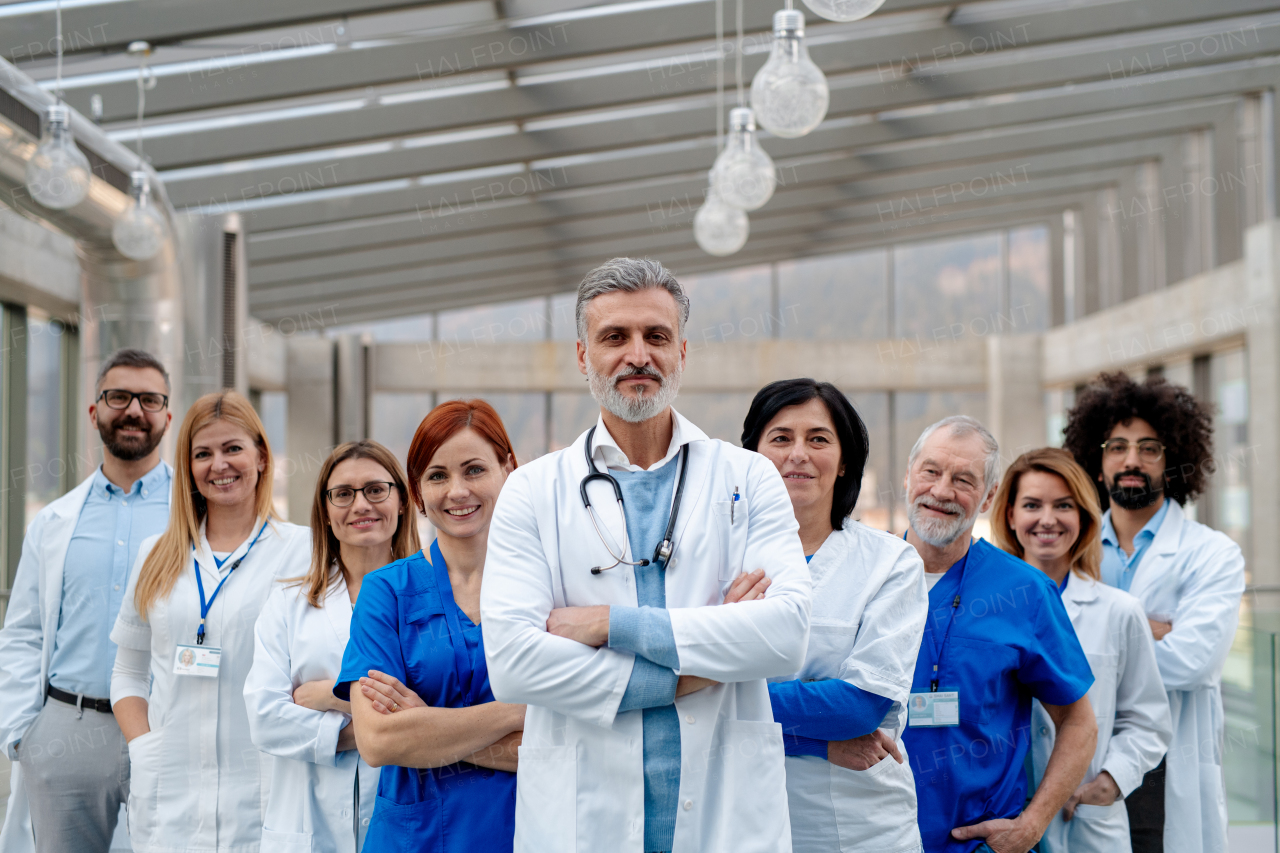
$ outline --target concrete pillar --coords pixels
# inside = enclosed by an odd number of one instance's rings
[[[1000,444],[1002,468],[1008,465],[1023,452],[1046,445],[1045,407],[1041,371],[1042,350],[1041,336],[1037,334],[1019,335],[992,335],[987,338],[987,375],[988,415],[986,424]]]
[[[357,441],[369,437],[367,379],[368,375],[366,346],[358,336],[351,334],[340,335],[336,342],[336,373],[337,441],[342,442]]]
[[[1273,475],[1280,465],[1280,355],[1280,304],[1277,299],[1280,280],[1280,220],[1271,220],[1250,228],[1246,237],[1246,307],[1247,315],[1246,348],[1249,382],[1249,441],[1251,448],[1251,561],[1248,568],[1252,585],[1264,588],[1257,595],[1255,606],[1258,611],[1280,614],[1280,568],[1274,559],[1280,552],[1280,526],[1275,523],[1280,514],[1280,481]]]
[[[309,524],[316,477],[320,466],[335,445],[336,422],[335,415],[335,358],[333,341],[322,337],[294,337],[287,342],[287,445],[290,456],[277,462],[283,466],[287,477],[288,511],[290,521],[300,524]]]

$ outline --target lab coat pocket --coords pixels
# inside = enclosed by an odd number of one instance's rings
[[[831,799],[842,851],[874,851],[878,853],[894,853],[919,849],[920,841],[916,817],[916,797],[914,777],[907,762],[900,764],[890,754],[867,770],[856,771],[830,765],[831,785]],[[899,749],[906,750],[900,741]]]
[[[516,853],[544,853],[549,850],[571,853],[577,849],[577,746],[534,747],[521,745],[518,754],[516,818]]]
[[[312,847],[312,836],[308,833],[280,832],[264,828],[262,832],[261,853],[311,853]]]
[[[725,819],[720,836],[724,843],[716,849],[741,853],[772,853],[790,849],[790,825],[786,794],[785,767],[781,726],[774,722],[726,720],[722,723],[720,756],[722,763],[721,777],[725,786],[724,801],[718,804],[704,803],[703,808],[718,806]]]
[[[162,740],[160,731],[152,730],[135,738],[128,743],[130,770],[130,785],[127,808],[128,828],[133,848],[144,848],[148,845],[155,828],[158,805],[159,787],[159,765],[162,755]]]
[[[719,539],[720,557],[718,580],[722,582],[730,582],[740,574],[767,566],[748,566],[744,564],[747,533],[748,504],[746,498],[740,498],[736,503],[730,500],[712,502],[712,525]]]

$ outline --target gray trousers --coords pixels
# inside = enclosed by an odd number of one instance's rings
[[[76,707],[50,698],[17,747],[29,808],[37,853],[66,853],[70,851],[108,853],[122,804],[127,803],[130,773],[127,745],[113,715]]]

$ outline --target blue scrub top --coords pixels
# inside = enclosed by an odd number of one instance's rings
[[[431,706],[459,708],[496,701],[490,688],[481,631],[456,605],[438,545],[432,544],[434,566],[420,552],[375,571],[364,579],[353,614],[350,637],[333,693],[347,701],[351,685],[373,668],[395,676]],[[365,843],[365,850],[455,853],[510,853],[513,849],[516,785],[516,774],[463,763],[425,769],[386,766],[381,769],[376,802]]]
[[[1014,819],[1027,803],[1024,761],[1030,742],[1032,697],[1053,705],[1069,705],[1085,695],[1094,678],[1053,580],[1037,569],[979,539],[971,545],[967,557],[948,570],[929,593],[930,610],[915,671],[912,692],[929,692],[935,664],[939,664],[939,692],[959,692],[959,725],[946,727],[908,727],[903,737],[909,753],[918,796],[918,818],[925,850],[930,853],[969,853],[983,846],[982,839],[959,842],[950,836],[951,829],[993,819]],[[941,661],[938,652],[953,616],[954,620]],[[961,595],[960,607],[952,608],[956,595]]]

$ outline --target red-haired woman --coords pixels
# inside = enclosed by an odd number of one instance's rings
[[[509,437],[497,413],[483,400],[445,402],[432,411],[417,428],[406,462],[412,500],[437,529],[429,554],[418,552],[365,577],[352,619],[350,638],[333,694],[351,703],[356,745],[365,762],[383,768],[365,849],[383,851],[433,850],[442,853],[509,853],[513,848],[517,751],[523,730],[524,706],[496,702],[490,689],[480,626],[479,598],[490,521],[501,487],[516,464]]]

